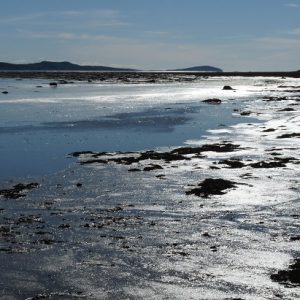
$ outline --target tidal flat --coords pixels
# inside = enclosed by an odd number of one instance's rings
[[[0,160],[1,164],[0,185],[0,299],[248,299],[300,299],[300,246],[299,170],[300,158],[300,79],[291,77],[239,76],[222,76],[212,77],[173,73],[172,78],[139,76],[139,80],[116,80],[96,78],[79,81],[72,77],[32,78],[0,78],[0,96]]]

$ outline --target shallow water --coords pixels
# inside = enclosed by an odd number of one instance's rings
[[[188,84],[131,85],[119,84],[94,84],[80,83],[61,85],[57,88],[52,88],[48,85],[48,81],[40,80],[16,80],[0,79],[0,87],[8,91],[7,95],[0,94],[0,163],[1,167],[0,180],[9,180],[17,177],[46,175],[60,170],[70,165],[70,159],[66,158],[68,153],[86,149],[98,151],[133,151],[182,145],[187,139],[198,139],[205,134],[206,130],[234,124],[243,121],[242,117],[232,116],[232,109],[239,109],[241,104],[237,101],[230,103],[230,98],[238,98],[253,97],[245,87],[240,87],[243,80],[235,80],[233,84],[238,85],[240,90],[236,92],[221,90],[224,79]],[[203,104],[202,100],[212,97],[221,96],[225,103],[220,106]]]

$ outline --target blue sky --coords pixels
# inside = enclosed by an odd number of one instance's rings
[[[127,0],[2,0],[0,14],[0,61],[19,62],[34,62],[42,60],[69,61],[82,64],[120,66],[147,69],[161,69],[185,67],[200,65],[214,65],[228,71],[300,70],[300,0]]]

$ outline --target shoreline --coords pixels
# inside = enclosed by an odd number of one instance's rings
[[[279,77],[300,78],[300,71],[286,72],[183,72],[179,71],[173,72],[166,71],[158,72],[155,71],[151,72],[144,71],[138,72],[97,72],[71,71],[69,72],[63,71],[0,71],[0,78],[38,79],[61,80],[92,81],[104,81],[112,80],[127,83],[156,83],[162,80],[165,82],[191,82],[203,78],[226,77]],[[173,78],[175,74],[177,78]]]

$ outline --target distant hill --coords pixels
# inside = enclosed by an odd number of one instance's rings
[[[180,69],[170,70],[171,71],[185,71],[202,72],[223,72],[223,70],[222,69],[211,66],[194,66],[196,67],[192,67]]]
[[[122,71],[139,71],[139,70],[127,68],[119,68],[104,66],[100,66],[80,65],[71,63],[67,61],[60,62],[46,61],[36,63],[20,64],[7,63],[5,62],[0,62],[0,71],[117,71],[115,72]],[[167,70],[170,71],[180,71],[187,72],[185,71],[198,72],[223,72],[222,69],[217,68],[212,66],[197,66],[193,67],[180,69]]]
[[[74,64],[66,61],[62,62],[43,61],[38,63],[20,64],[14,64],[10,63],[0,62],[0,71],[137,71],[133,69],[121,68],[116,68],[104,66],[89,66]]]

